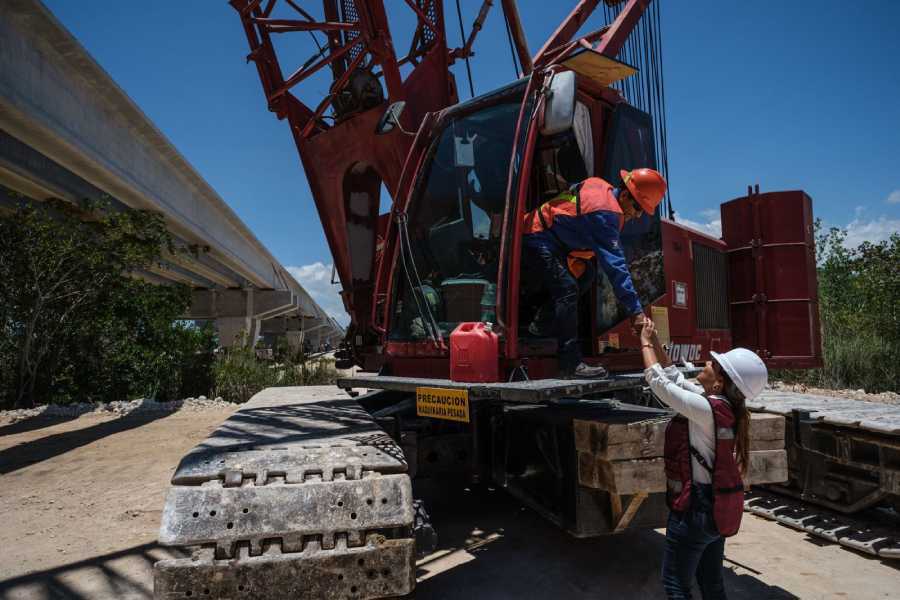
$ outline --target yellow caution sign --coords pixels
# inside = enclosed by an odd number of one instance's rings
[[[416,387],[416,408],[418,416],[429,417],[464,422],[470,422],[468,390],[462,389],[452,389],[421,387]]]

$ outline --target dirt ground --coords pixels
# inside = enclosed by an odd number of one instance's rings
[[[152,596],[152,562],[167,555],[155,542],[166,485],[181,455],[229,415],[228,409],[121,417],[92,414],[68,420],[28,419],[0,426],[0,505],[4,521],[0,532],[0,599],[133,599]],[[500,492],[459,490],[425,496],[440,538],[439,550],[419,563],[418,599],[490,598],[499,599],[662,598],[658,580],[663,534],[655,530],[589,540],[574,540]],[[727,583],[731,599],[857,599],[896,598],[900,583],[900,561],[882,562],[815,539],[748,514],[740,534],[727,542]]]

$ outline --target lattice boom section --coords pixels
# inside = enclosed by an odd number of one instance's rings
[[[418,0],[418,5],[431,23],[438,27],[440,26],[438,22],[437,0]],[[433,42],[436,36],[434,31],[426,25],[423,28],[423,46],[426,46],[432,42]]]
[[[355,0],[341,0],[341,13],[343,22],[350,23],[359,21],[359,17],[356,5]],[[348,63],[356,59],[363,50],[363,43],[358,43],[353,46],[348,53],[349,57]],[[344,43],[349,44],[358,38],[358,33],[354,31],[344,32]]]

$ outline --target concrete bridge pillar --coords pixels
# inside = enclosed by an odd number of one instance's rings
[[[312,315],[305,313],[303,300],[291,291],[250,289],[193,290],[191,307],[184,319],[213,320],[218,333],[220,346],[229,347],[245,335],[247,343],[255,345],[262,335],[272,339],[285,336],[293,347],[300,348],[307,340],[315,350],[326,340],[335,348],[341,335],[341,329],[332,319],[323,313]]]
[[[249,345],[255,345],[262,332],[262,323],[296,309],[296,301],[292,292],[280,290],[263,290],[251,289],[197,290],[192,293],[191,307],[185,318],[212,320],[218,332],[220,346],[229,347],[244,337]]]

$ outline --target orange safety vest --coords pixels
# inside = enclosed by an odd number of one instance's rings
[[[592,177],[583,181],[574,192],[562,192],[536,209],[525,214],[523,218],[523,236],[544,231],[552,231],[555,217],[560,216],[575,217],[601,211],[613,212],[619,215],[619,231],[624,226],[624,217],[618,201],[613,192],[614,186],[599,177]],[[588,262],[594,259],[595,254],[592,250],[576,249],[569,252],[567,256],[567,267],[574,277],[580,278],[586,270]]]

